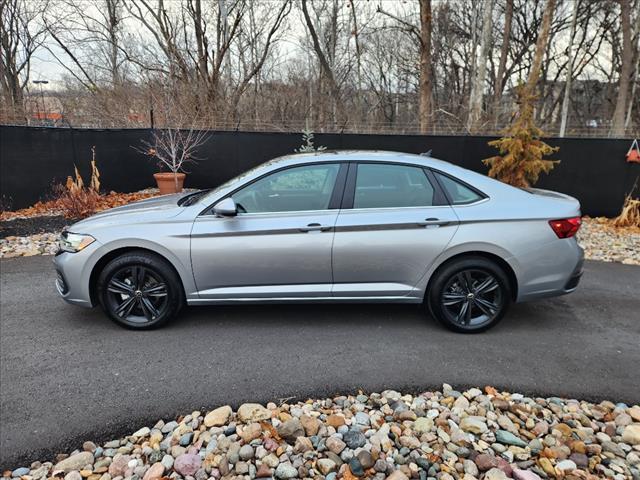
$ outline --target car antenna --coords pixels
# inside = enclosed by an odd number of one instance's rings
[[[432,149],[430,149],[426,152],[420,153],[421,156],[425,156],[430,157],[432,152]]]

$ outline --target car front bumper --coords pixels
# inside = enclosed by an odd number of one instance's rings
[[[96,241],[81,251],[75,253],[71,253],[59,250],[53,258],[54,267],[56,272],[55,287],[60,296],[69,303],[76,305],[88,307],[94,306],[91,296],[90,287],[90,278],[92,269],[95,262],[92,263],[93,255],[100,247],[99,243]]]

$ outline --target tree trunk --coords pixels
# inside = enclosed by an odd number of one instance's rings
[[[502,96],[503,88],[504,90],[506,64],[509,50],[511,36],[513,13],[513,4],[514,0],[506,0],[505,17],[505,24],[501,48],[500,58],[494,87],[493,112],[495,125],[497,125],[499,118],[499,108]]]
[[[559,137],[563,138],[565,135],[567,123],[569,107],[571,96],[571,90],[573,71],[574,61],[575,59],[572,52],[573,46],[573,41],[576,32],[577,16],[580,0],[576,0],[574,3],[571,22],[569,44],[567,49],[568,55],[568,60],[562,109],[561,118],[561,124],[559,133]]]
[[[428,132],[430,125],[431,103],[432,93],[432,71],[431,48],[432,15],[431,6],[431,0],[420,0],[420,67],[419,90],[419,119],[420,133],[425,134]]]
[[[631,125],[631,118],[634,100],[636,94],[636,90],[638,82],[638,78],[640,75],[640,51],[638,51],[636,63],[634,71],[633,79],[631,89],[631,94],[626,116],[625,125],[625,129]]]
[[[541,28],[536,44],[536,46],[533,63],[531,67],[526,85],[526,89],[533,95],[540,75],[544,54],[546,50],[552,21],[555,11],[556,0],[547,0],[544,10]]]
[[[482,110],[484,87],[486,76],[486,68],[488,57],[490,50],[492,26],[492,20],[493,0],[485,0],[483,12],[483,18],[480,49],[480,53],[476,61],[475,75],[472,86],[469,103],[469,113],[467,125],[468,130],[473,133],[477,131],[479,127],[482,114]]]
[[[112,0],[106,0],[106,7],[108,20],[107,24],[109,40],[109,64],[112,86],[120,86],[122,82],[118,61],[119,45],[118,30],[120,26],[121,13],[118,9],[118,5],[116,1]]]
[[[320,63],[321,69],[329,85],[333,99],[334,104],[337,108],[339,117],[341,122],[345,121],[346,118],[342,101],[340,89],[326,55],[323,51],[319,38],[308,11],[307,0],[302,0],[302,10],[306,25],[311,38],[314,50]]]
[[[632,65],[632,46],[631,42],[630,7],[630,0],[619,0],[621,8],[621,21],[623,40],[622,60],[619,78],[619,85],[616,105],[612,121],[611,136],[618,137],[624,136],[625,130],[624,126],[630,80]]]
[[[193,16],[194,28],[197,50],[197,78],[199,84],[206,85],[209,77],[207,51],[208,47],[207,40],[203,27],[203,18],[202,13],[201,0],[195,0],[194,9],[192,13]]]
[[[356,6],[353,0],[349,0],[353,21],[353,32],[356,55],[356,74],[357,86],[356,90],[358,97],[364,96],[364,92],[361,91],[362,87],[362,57],[359,38],[359,32],[356,11]],[[361,98],[359,102],[359,106],[360,114],[358,120],[362,125],[366,122],[365,109],[365,104],[364,99]]]

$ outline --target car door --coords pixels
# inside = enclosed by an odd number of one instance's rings
[[[191,235],[191,258],[195,281],[200,299],[253,299],[300,297],[330,297],[332,280],[331,251],[335,224],[348,164],[332,163],[321,163],[290,167],[270,173],[238,189],[230,195],[239,209],[236,216],[218,217],[212,214],[201,215],[195,220]]]
[[[334,286],[332,292],[334,297],[352,297],[373,296],[389,298],[422,295],[415,286],[428,268],[451,240],[457,228],[458,219],[429,171],[419,166],[377,162],[373,163],[359,162],[350,166],[342,208],[336,221],[333,254]]]

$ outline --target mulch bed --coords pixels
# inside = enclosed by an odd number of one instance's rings
[[[75,222],[60,215],[61,216],[42,216],[26,218],[19,218],[11,220],[0,221],[0,238],[4,238],[14,236],[28,236],[41,233],[54,232],[60,231],[65,227]]]

